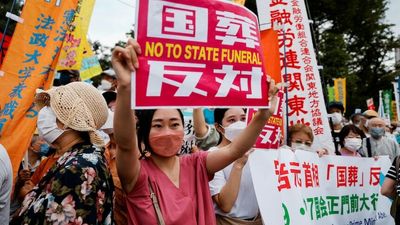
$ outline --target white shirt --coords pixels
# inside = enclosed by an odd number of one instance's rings
[[[240,187],[239,192],[237,198],[233,207],[229,213],[225,213],[219,209],[219,208],[214,202],[214,207],[217,214],[235,218],[246,219],[250,219],[256,217],[259,211],[258,205],[250,172],[249,163],[246,163],[243,169],[240,183]],[[232,163],[220,171],[216,172],[213,180],[209,182],[211,196],[218,194],[227,181],[230,175],[232,169],[233,163]],[[208,151],[212,151],[218,149],[217,147],[213,147]]]
[[[10,204],[11,193],[12,187],[12,175],[13,177],[11,162],[7,152],[5,148],[0,143],[0,224],[9,224]]]

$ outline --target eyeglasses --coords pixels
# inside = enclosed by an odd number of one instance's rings
[[[311,143],[313,142],[309,141],[295,140],[291,141],[297,144],[305,144],[306,146],[310,146],[313,144]]]

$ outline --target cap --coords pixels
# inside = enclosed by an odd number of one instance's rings
[[[374,110],[368,110],[364,111],[362,115],[369,118],[375,117],[379,117],[378,113]]]

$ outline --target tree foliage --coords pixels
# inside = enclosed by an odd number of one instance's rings
[[[311,16],[314,22],[313,27],[315,32],[316,42],[319,47],[320,64],[324,67],[322,74],[326,80],[337,77],[346,77],[348,81],[347,88],[347,98],[348,106],[347,111],[350,113],[354,112],[354,108],[366,108],[365,100],[373,96],[377,104],[379,90],[391,88],[391,83],[394,79],[394,73],[386,63],[389,59],[389,55],[395,47],[400,46],[399,40],[395,38],[394,34],[391,29],[393,25],[384,23],[388,0],[309,0],[309,5]]]

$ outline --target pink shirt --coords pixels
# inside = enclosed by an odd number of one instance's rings
[[[177,188],[167,176],[150,160],[141,160],[141,167],[139,176],[136,184],[132,191],[127,196],[128,220],[130,225],[153,225],[157,224],[157,218],[150,196],[148,181],[149,177],[154,192],[156,193],[164,220],[167,225],[214,225],[216,224],[214,211],[208,183],[213,177],[208,175],[206,167],[206,162],[207,152],[199,152],[180,157],[179,188]]]

